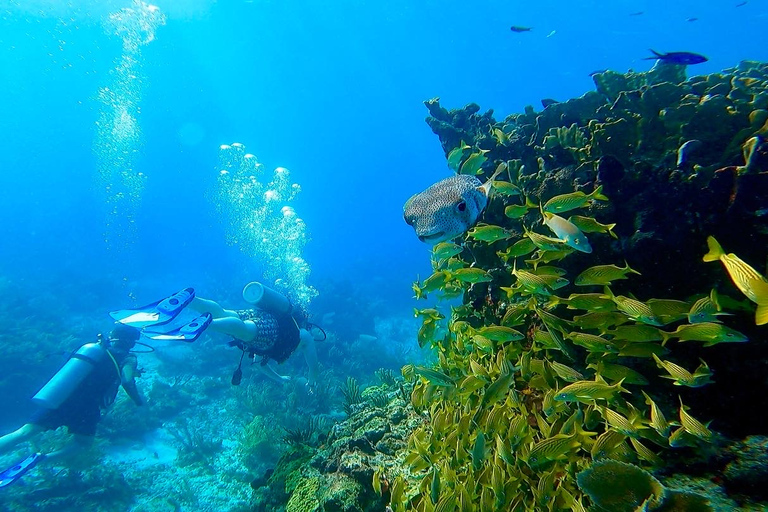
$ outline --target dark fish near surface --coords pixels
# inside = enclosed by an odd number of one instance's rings
[[[629,16],[637,16],[642,15],[645,13],[642,11],[638,11],[636,12],[630,13]]]
[[[541,100],[541,103],[544,108],[546,108],[552,105],[560,103],[559,101],[553,99],[547,98]]]
[[[690,17],[686,19],[688,20],[686,21],[691,22],[698,21],[698,18],[694,17]]]
[[[744,1],[739,3],[734,7],[741,7],[747,4],[748,2],[746,1]]]
[[[514,25],[510,27],[510,31],[517,33],[527,32],[532,30],[532,27],[518,26],[514,26]]]
[[[707,57],[699,54],[688,52],[676,52],[660,53],[650,49],[654,56],[645,58],[642,60],[657,60],[664,63],[682,65],[689,65],[701,63],[708,61]]]

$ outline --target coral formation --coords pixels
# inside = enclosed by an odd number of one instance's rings
[[[412,476],[404,461],[407,437],[422,420],[406,399],[408,394],[401,380],[393,377],[391,383],[365,389],[361,394],[364,398],[352,408],[350,416],[333,427],[322,445],[316,447],[305,444],[293,444],[280,460],[267,483],[256,491],[256,510],[276,510],[285,505],[289,511],[292,506],[310,507],[308,509],[354,512],[359,511],[379,511],[385,508],[389,491],[386,482],[400,475]]]
[[[452,112],[442,108],[437,100],[426,101],[431,117],[426,120],[439,136],[449,162],[459,152],[458,165],[479,149],[488,157],[478,172],[488,175],[500,161],[508,163],[510,179],[533,204],[575,189],[588,191],[600,184],[611,202],[591,204],[586,213],[616,224],[617,239],[595,237],[592,241],[596,263],[612,263],[627,260],[643,277],[632,282],[632,294],[649,297],[663,292],[666,296],[689,297],[700,294],[723,277],[699,264],[707,235],[714,235],[747,261],[760,262],[765,256],[760,249],[768,242],[764,216],[768,210],[768,178],[764,159],[768,92],[768,65],[746,61],[720,73],[685,80],[677,66],[657,66],[651,72],[622,74],[610,71],[594,75],[597,90],[578,98],[555,104],[538,113],[531,108],[496,123],[491,111],[481,115],[476,104]],[[753,345],[720,354],[725,359],[718,372],[758,375],[756,371],[743,371],[744,360],[759,360],[765,354]],[[731,430],[750,423],[729,405],[712,411]],[[486,223],[505,225],[505,217],[493,204],[486,214]],[[566,270],[580,268],[586,256],[575,255],[561,263]],[[523,209],[523,224],[537,223],[535,209]],[[756,335],[754,328],[736,323],[750,335]],[[705,407],[718,408],[721,402],[711,401]],[[724,396],[734,394],[735,390],[722,388]]]
[[[437,369],[406,365],[402,375],[413,384],[412,405],[430,419],[411,434],[406,461],[416,478],[396,477],[391,483],[392,510],[580,510],[589,505],[614,510],[711,510],[704,497],[665,489],[640,466],[662,468],[675,458],[668,451],[706,453],[719,436],[698,418],[714,418],[719,432],[736,436],[740,425],[757,426],[733,414],[744,397],[745,381],[763,374],[740,360],[762,360],[765,350],[759,343],[734,343],[763,337],[749,314],[754,308],[734,298],[724,279],[702,265],[706,237],[715,233],[749,261],[764,259],[764,220],[766,176],[762,156],[768,65],[746,62],[726,72],[685,80],[680,67],[658,66],[648,73],[604,73],[595,75],[597,91],[547,108],[540,115],[530,108],[499,123],[475,105],[449,112],[435,100],[427,102],[430,125],[440,139],[452,169],[484,175],[505,167],[500,199],[492,200],[484,214],[484,225],[470,232],[452,256],[433,255],[434,275],[413,285],[418,298],[433,290],[453,297],[459,288],[464,304],[452,308],[449,319],[433,308],[416,311],[423,322],[419,342],[437,350]],[[560,227],[588,233],[594,251],[575,252],[569,241],[542,235],[556,214]],[[616,494],[614,503],[594,488],[607,478],[647,485]],[[670,400],[670,384],[680,387],[680,396]],[[504,236],[476,236],[479,229]],[[726,311],[736,316],[725,319],[716,315]],[[710,387],[714,373],[719,386]]]
[[[578,485],[588,496],[598,509],[614,512],[632,512],[641,507],[645,510],[670,511],[708,512],[712,510],[703,496],[689,492],[674,491],[667,489],[655,478],[651,474],[636,466],[618,461],[609,459],[597,462],[577,475]]]

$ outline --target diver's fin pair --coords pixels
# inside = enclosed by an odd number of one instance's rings
[[[149,304],[140,308],[114,311],[109,313],[112,318],[118,322],[127,325],[140,329],[145,327],[166,324],[172,321],[195,297],[195,292],[193,288],[186,288],[162,300]]]
[[[147,330],[147,327],[155,327],[172,322],[195,297],[195,288],[184,288],[184,289],[166,298],[136,309],[122,309],[118,311],[112,311],[109,315],[120,323],[141,329],[141,333],[148,338],[155,340],[176,340],[192,342],[196,340],[211,323],[213,318],[210,313],[205,313],[182,326],[164,332],[152,330]]]
[[[181,327],[176,328],[166,332],[156,332],[145,329],[141,330],[143,335],[153,340],[164,341],[168,340],[177,341],[193,342],[202,334],[212,321],[212,315],[209,313],[204,313]]]
[[[118,322],[139,329],[153,325],[162,325],[172,321],[195,297],[195,292],[194,288],[185,288],[179,292],[175,293],[169,297],[136,309],[123,309],[116,311],[112,311],[109,315]]]
[[[8,486],[12,484],[36,466],[45,456],[40,453],[34,453],[16,464],[1,472],[0,473],[0,488]]]

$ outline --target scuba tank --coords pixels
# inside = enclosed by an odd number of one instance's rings
[[[100,340],[93,343],[87,343],[79,348],[64,365],[32,399],[33,402],[49,409],[56,409],[67,399],[78,386],[108,355]]]
[[[246,285],[243,290],[243,299],[247,302],[271,314],[278,316],[289,314],[292,310],[292,306],[289,300],[282,294],[257,282],[251,282]]]

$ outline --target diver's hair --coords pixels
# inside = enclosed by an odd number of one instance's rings
[[[110,333],[110,338],[114,338],[120,342],[131,346],[132,347],[141,336],[141,332],[135,328],[121,323],[117,323]]]

